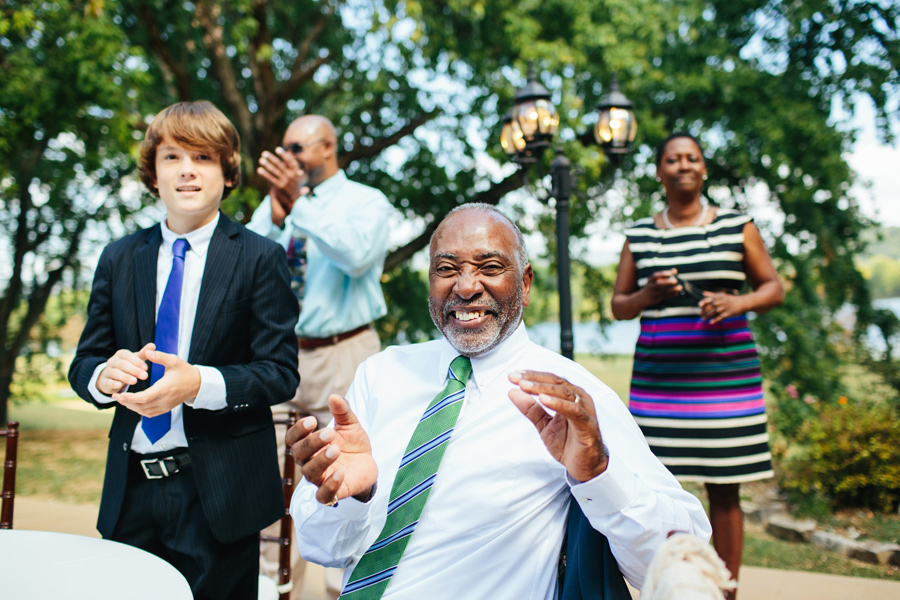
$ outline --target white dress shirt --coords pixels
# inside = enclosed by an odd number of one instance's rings
[[[576,498],[594,528],[606,535],[624,576],[639,588],[652,557],[671,530],[688,532],[708,540],[712,530],[700,502],[683,488],[653,455],[625,406],[614,392],[579,365],[531,342],[522,325],[493,351],[472,359],[473,374],[467,385],[464,404],[423,513],[384,598],[465,598],[552,599],[556,592],[557,567],[570,497]],[[298,549],[305,559],[327,566],[347,567],[344,581],[385,524],[387,502],[401,457],[425,408],[446,383],[448,365],[458,354],[446,340],[389,348],[361,364],[347,399],[369,437],[379,471],[377,492],[368,504],[345,498],[332,508],[315,501],[316,486],[301,480],[293,496],[291,510],[298,533]],[[510,402],[508,374],[515,370],[550,371],[585,389],[594,400],[603,441],[609,452],[609,468],[593,480],[580,484],[569,478],[564,467],[550,456],[533,424]]]
[[[218,212],[212,222],[184,235],[175,234],[167,226],[165,220],[160,223],[162,238],[157,262],[156,307],[157,314],[167,284],[173,261],[173,243],[180,238],[186,239],[191,248],[186,252],[180,306],[177,356],[186,361],[189,356],[192,334],[209,245],[220,217]],[[151,443],[139,423],[134,433],[131,450],[143,454],[169,450],[188,446],[183,424],[183,406],[179,404],[171,410],[171,429],[155,443]],[[195,409],[219,410],[227,407],[226,386],[221,372],[213,367],[195,365],[200,373],[201,382],[197,397],[187,403]],[[101,363],[95,370],[88,387],[94,399],[101,403],[115,402],[112,398],[101,393],[97,388],[97,379],[107,363]],[[137,352],[139,348],[130,350]]]

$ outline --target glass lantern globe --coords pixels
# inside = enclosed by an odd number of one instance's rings
[[[507,113],[503,121],[503,127],[501,133],[501,146],[509,158],[514,159],[525,150],[525,140],[520,127],[511,117],[511,113]]]
[[[620,91],[617,76],[613,74],[610,94],[602,98],[597,108],[600,114],[594,129],[594,136],[597,142],[608,152],[615,154],[621,154],[626,152],[636,137],[637,123],[631,101]]]
[[[527,84],[515,95],[511,118],[512,123],[518,126],[528,151],[534,151],[544,147],[548,144],[558,129],[559,123],[559,118],[556,108],[550,101],[550,93],[536,78],[532,63],[528,64]]]

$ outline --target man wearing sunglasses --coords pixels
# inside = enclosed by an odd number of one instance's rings
[[[295,329],[298,337],[300,385],[293,401],[272,409],[278,413],[296,407],[304,415],[314,415],[322,427],[331,420],[327,397],[332,394],[346,395],[359,364],[380,350],[380,342],[371,322],[387,313],[380,282],[384,261],[388,247],[388,221],[392,208],[384,194],[373,188],[348,180],[337,159],[337,136],[333,124],[323,116],[306,115],[292,122],[285,133],[281,145],[273,152],[263,151],[256,172],[270,183],[269,193],[253,214],[247,228],[282,244],[286,251],[293,288],[301,305],[299,320]],[[298,595],[301,587],[302,566],[295,564],[294,589]],[[339,589],[339,575],[334,585]]]

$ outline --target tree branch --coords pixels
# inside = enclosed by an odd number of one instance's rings
[[[235,117],[242,141],[247,147],[255,147],[255,137],[252,125],[252,115],[247,105],[244,97],[237,85],[237,78],[233,67],[226,53],[226,45],[224,40],[223,27],[217,22],[221,12],[221,4],[215,3],[210,6],[205,0],[198,0],[195,5],[195,24],[203,28],[203,39],[208,49],[211,62],[211,67],[221,85],[221,92],[226,103]]]
[[[396,144],[402,138],[412,133],[420,126],[428,122],[436,117],[440,114],[440,110],[435,109],[426,113],[420,115],[410,121],[396,132],[391,135],[380,139],[371,145],[358,145],[342,155],[339,161],[341,168],[344,168],[351,163],[355,161],[370,158],[378,155],[387,148]]]
[[[264,115],[271,111],[276,89],[271,59],[260,62],[257,58],[260,49],[264,46],[271,46],[272,41],[266,18],[266,3],[262,0],[255,0],[252,9],[253,17],[257,24],[256,34],[249,40],[248,51],[249,66],[251,70],[257,101],[260,106],[256,119],[258,128],[265,125],[262,121]]]
[[[323,56],[318,57],[307,66],[298,65],[299,59],[295,63],[295,67],[289,80],[282,85],[277,94],[278,104],[284,104],[292,97],[299,87],[306,83],[310,80],[321,65],[331,60],[332,56],[330,50]]]
[[[161,31],[155,10],[147,1],[139,1],[137,5],[137,10],[145,27],[149,42],[150,48],[160,59],[160,66],[165,80],[172,89],[173,94],[181,101],[186,101],[190,99],[190,85],[191,79],[182,63],[175,59],[168,47],[162,38]]]
[[[388,272],[395,267],[409,259],[428,244],[432,235],[442,220],[443,215],[440,216],[427,224],[423,232],[413,240],[389,253],[385,260],[384,271]],[[523,180],[519,171],[510,175],[500,182],[494,184],[488,189],[474,196],[469,202],[473,203],[477,202],[495,205],[507,194],[523,186]]]

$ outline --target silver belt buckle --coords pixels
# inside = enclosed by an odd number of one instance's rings
[[[147,479],[158,479],[169,476],[165,463],[159,459],[145,459],[140,461],[141,466]],[[155,463],[160,466],[162,473],[161,475],[154,475],[149,471],[149,466]]]

